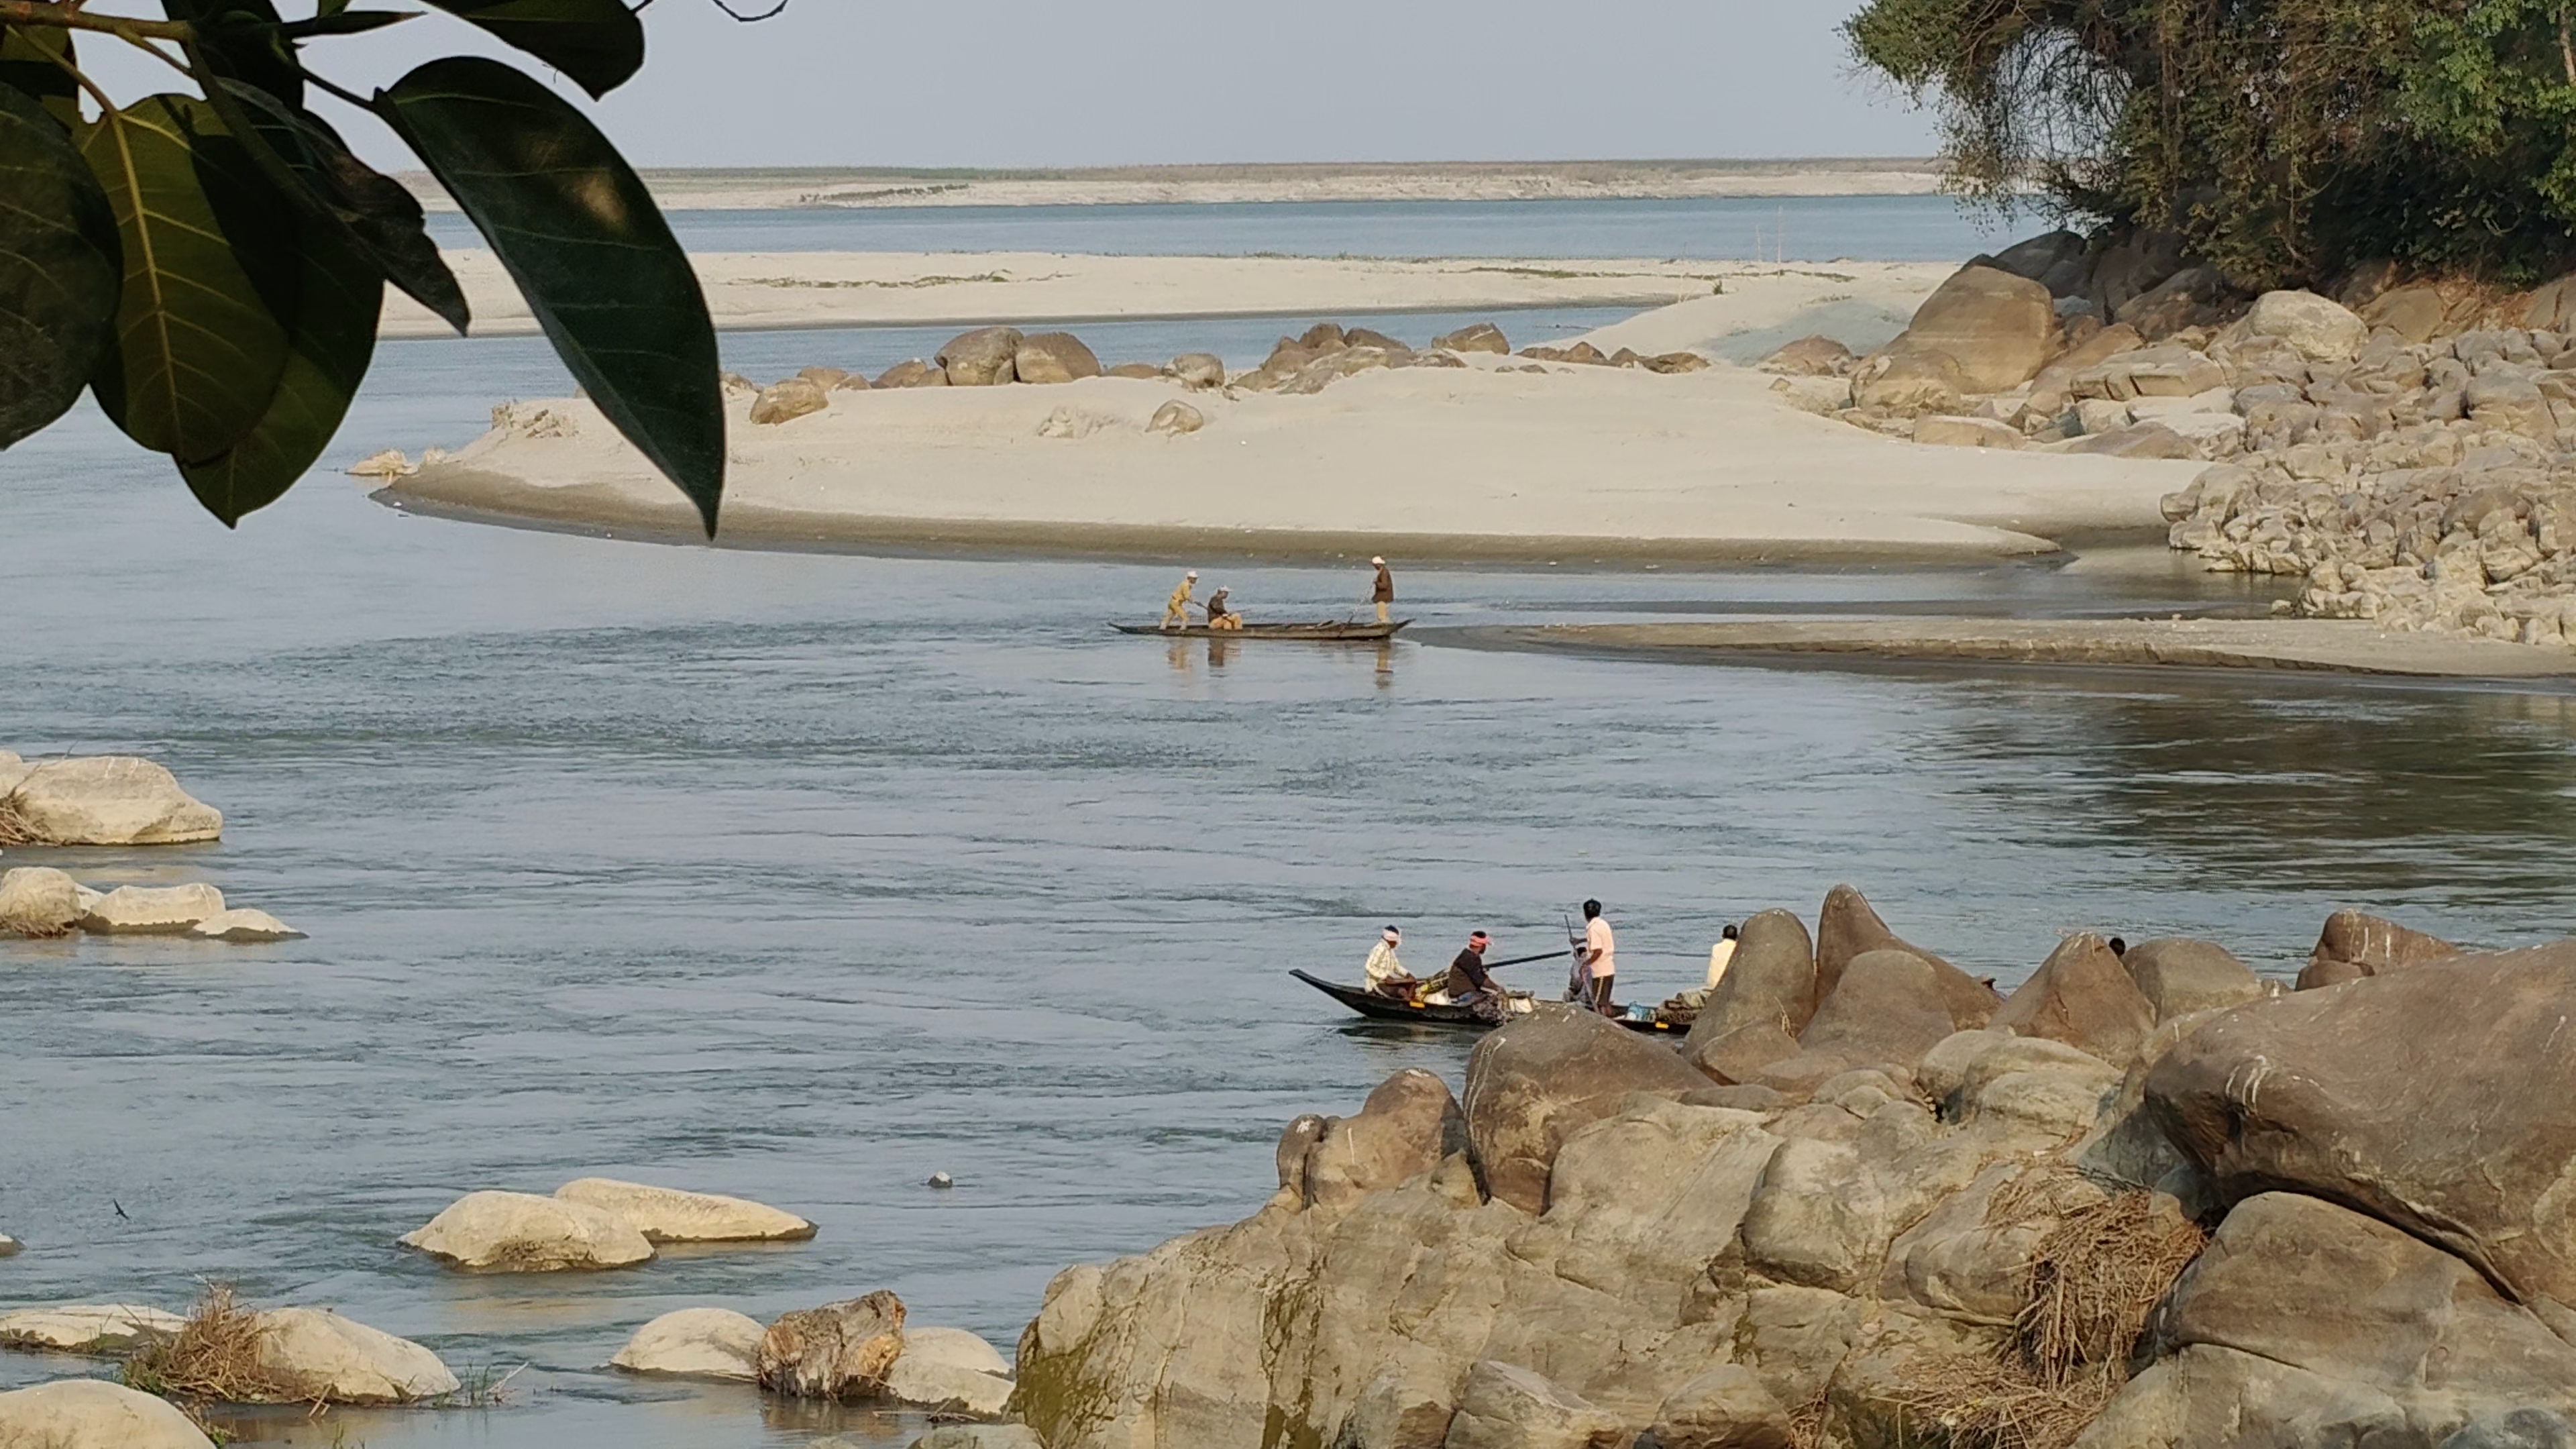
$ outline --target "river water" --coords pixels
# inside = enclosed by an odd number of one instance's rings
[[[1509,956],[1556,945],[1561,911],[1598,895],[1619,926],[1631,995],[1689,986],[1722,923],[1856,881],[1911,938],[2016,981],[2069,929],[2211,935],[2274,971],[2290,970],[2331,908],[2360,903],[2481,943],[2576,930],[2576,701],[2563,693],[2398,686],[2260,676],[1769,670],[1490,653],[1441,643],[1438,626],[1843,607],[2063,613],[2122,607],[2260,609],[2268,595],[2151,557],[2139,567],[1669,573],[1399,571],[1425,640],[1376,649],[1210,646],[1113,636],[1103,622],[1151,615],[1179,565],[675,549],[401,516],[328,469],[230,535],[87,409],[0,461],[0,749],[150,754],[229,817],[221,845],[145,852],[8,851],[4,864],[60,863],[96,885],[203,879],[312,933],[270,948],[129,939],[0,944],[0,1226],[28,1248],[0,1264],[0,1303],[135,1301],[182,1308],[206,1279],[266,1302],[321,1303],[430,1344],[460,1368],[527,1366],[491,1409],[256,1416],[235,1426],[259,1442],[555,1449],[785,1449],[830,1431],[900,1445],[919,1425],[862,1411],[806,1412],[730,1388],[637,1384],[598,1367],[649,1316],[699,1303],[768,1315],[878,1288],[1010,1347],[1053,1271],[1247,1213],[1267,1194],[1276,1132],[1301,1110],[1346,1111],[1397,1066],[1460,1071],[1468,1041],[1356,1030],[1286,968],[1351,977],[1379,924],[1405,923],[1414,964],[1433,966],[1478,926]],[[593,1172],[752,1196],[815,1218],[821,1237],[775,1250],[685,1253],[616,1274],[488,1278],[446,1273],[392,1243],[467,1189],[542,1190]],[[506,339],[389,346],[333,458],[470,439],[494,396],[559,388],[539,346]],[[1258,613],[1358,609],[1366,572],[1195,560]],[[820,359],[800,337],[726,339],[734,366]],[[81,1362],[0,1354],[0,1387],[83,1370]]]

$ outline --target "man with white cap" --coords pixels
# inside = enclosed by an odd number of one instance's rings
[[[1168,598],[1165,613],[1159,626],[1166,630],[1186,628],[1188,621],[1188,609],[1192,602],[1198,574],[1196,570],[1190,570]]]
[[[1395,598],[1393,580],[1383,557],[1374,557],[1370,560],[1376,571],[1371,598],[1375,605],[1377,622],[1382,625],[1390,622],[1390,606]]]
[[[1208,618],[1208,627],[1213,631],[1228,632],[1241,630],[1243,622],[1241,615],[1230,608],[1230,591],[1220,584],[1210,595],[1205,605]]]
[[[1402,935],[1398,927],[1390,924],[1383,928],[1380,941],[1374,946],[1365,962],[1364,971],[1370,989],[1376,994],[1412,1001],[1421,985],[1405,968],[1396,954]]]

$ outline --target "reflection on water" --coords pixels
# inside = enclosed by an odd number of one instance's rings
[[[1459,1072],[1472,1037],[1360,1033],[1286,968],[1350,977],[1386,919],[1438,941],[1483,926],[1504,956],[1551,948],[1573,902],[1605,900],[1641,996],[1695,982],[1722,924],[1856,880],[1907,936],[2016,981],[2070,928],[2213,935],[2277,970],[2298,958],[2331,908],[2377,903],[2432,929],[2502,944],[2576,926],[2576,708],[2564,696],[2396,689],[2305,678],[1777,671],[1472,652],[1121,637],[1106,621],[1154,617],[1177,560],[1142,566],[776,555],[644,546],[402,517],[323,477],[229,536],[88,414],[0,457],[0,529],[11,541],[0,748],[151,753],[229,815],[221,845],[168,852],[8,852],[100,881],[205,879],[312,932],[311,940],[242,949],[150,938],[0,945],[12,999],[0,1023],[0,1225],[29,1249],[0,1263],[0,1301],[189,1301],[201,1276],[236,1281],[255,1301],[320,1303],[431,1344],[458,1367],[526,1368],[493,1410],[251,1417],[246,1438],[393,1449],[782,1449],[826,1432],[905,1440],[909,1424],[767,1403],[745,1390],[630,1381],[600,1367],[638,1323],[685,1305],[773,1314],[889,1286],[921,1322],[962,1324],[1010,1346],[1055,1269],[1244,1214],[1267,1194],[1278,1127],[1301,1110],[1346,1110],[1399,1065]],[[688,1252],[620,1273],[500,1279],[447,1273],[392,1242],[469,1188],[544,1190],[591,1172],[744,1194],[816,1219],[816,1241],[751,1252]],[[2097,606],[2131,584],[2025,567],[1993,570],[1532,575],[1407,570],[1405,607],[1431,625],[1942,595]],[[1227,573],[1282,617],[1347,608],[1359,572],[1241,566]],[[0,1355],[0,1385],[63,1373],[64,1362]]]

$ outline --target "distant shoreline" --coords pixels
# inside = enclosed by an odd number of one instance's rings
[[[905,168],[901,167],[644,169],[641,174],[659,202],[669,210],[858,209],[983,206],[1296,203],[1396,201],[1639,200],[1931,195],[1942,189],[1936,163],[1927,158],[1785,158],[1519,162],[1221,164],[1050,169]],[[432,210],[452,211],[455,207],[424,172],[405,172],[399,177]]]

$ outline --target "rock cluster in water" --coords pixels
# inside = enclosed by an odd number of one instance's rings
[[[461,1384],[432,1350],[327,1310],[299,1306],[251,1311],[217,1292],[191,1317],[140,1305],[57,1305],[0,1312],[0,1349],[126,1359],[138,1367],[134,1381],[170,1382],[174,1392],[196,1392],[211,1375],[232,1402],[376,1405],[418,1403],[457,1393]],[[10,1433],[23,1427],[9,1419],[7,1398],[0,1395],[0,1444],[15,1444]]]
[[[166,768],[146,759],[114,756],[64,758],[31,764],[16,754],[0,750],[0,845],[125,846],[198,843],[220,838],[222,814],[189,796]]]
[[[2008,999],[1900,937],[1845,888],[1810,928],[1787,911],[1756,917],[1681,1051],[1590,1015],[1555,1009],[1496,1029],[1473,1052],[1461,1098],[1430,1073],[1398,1073],[1351,1118],[1301,1117],[1281,1138],[1278,1193],[1250,1219],[1057,1277],[1020,1347],[1014,1411],[1053,1449],[1180,1444],[1215,1449],[1306,1443],[1348,1449],[1958,1445],[2162,1449],[2348,1444],[2424,1449],[2565,1443],[2576,1387],[2576,1202],[2558,1186],[2576,1172],[2576,1059],[2557,1038],[2576,1006],[2576,943],[2483,955],[2350,912],[2330,922],[2296,992],[2263,980],[2215,943],[2071,937]]]
[[[456,1269],[481,1272],[540,1272],[620,1268],[653,1260],[659,1244],[796,1241],[814,1237],[817,1227],[801,1217],[749,1200],[601,1178],[584,1178],[563,1185],[552,1196],[491,1190],[468,1193],[399,1241]]]
[[[1000,1414],[1013,1388],[1009,1363],[989,1342],[963,1329],[907,1325],[904,1305],[893,1293],[881,1291],[856,1299],[788,1313],[767,1325],[731,1309],[693,1308],[668,1313],[642,1326],[612,1360],[614,1367],[637,1374],[747,1382],[792,1397],[880,1401],[988,1420]]]
[[[228,907],[220,889],[201,883],[164,887],[122,886],[103,892],[84,886],[66,872],[50,867],[20,867],[0,873],[0,935],[39,938],[66,936],[77,930],[100,935],[183,935],[193,939],[241,944],[273,943],[305,935],[262,910]]]

